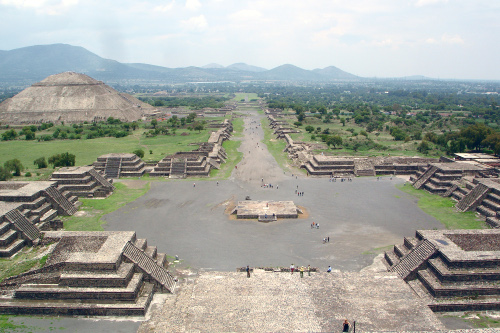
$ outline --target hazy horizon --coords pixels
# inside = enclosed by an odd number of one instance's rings
[[[102,57],[126,63],[143,63],[168,67],[203,66],[214,63],[225,66],[240,63],[271,69],[284,64],[290,64],[308,70],[333,66],[352,74],[364,77],[400,77],[418,75],[434,78],[459,79],[500,80],[500,69],[497,58],[499,53],[500,2],[491,0],[468,1],[464,0],[386,0],[380,1],[360,0],[347,2],[338,0],[319,0],[312,2],[288,0],[257,1],[203,0],[147,0],[141,1],[125,0],[118,3],[108,0],[0,0],[0,19],[2,50],[9,50],[29,46],[61,43],[80,46]]]

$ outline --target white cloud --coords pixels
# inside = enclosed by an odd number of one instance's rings
[[[195,11],[201,8],[201,4],[199,0],[186,0],[186,4],[185,6],[188,10],[192,10]]]
[[[248,21],[257,20],[263,17],[263,14],[259,11],[251,9],[245,9],[240,11],[233,13],[229,15],[229,18],[235,21]]]
[[[43,14],[54,15],[59,15],[63,13],[70,7],[74,6],[78,4],[79,0],[0,0],[0,5],[13,6],[19,9],[35,9],[37,13]]]
[[[452,35],[444,34],[441,38],[442,42],[449,44],[463,44],[465,43],[463,39],[458,35]]]
[[[416,7],[420,7],[429,5],[433,5],[439,3],[446,3],[449,1],[447,0],[418,0],[415,4]]]
[[[171,1],[170,3],[163,5],[156,6],[153,10],[153,11],[158,12],[167,12],[172,10],[175,3],[175,1]]]
[[[9,6],[13,6],[17,8],[38,8],[44,6],[46,2],[46,0],[0,0],[0,4],[3,5]]]
[[[208,26],[208,23],[204,15],[199,15],[199,16],[188,18],[190,19],[181,21],[182,26],[187,29],[189,30],[196,31],[201,31],[205,30]]]

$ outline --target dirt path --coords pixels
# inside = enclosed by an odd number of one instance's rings
[[[275,184],[282,181],[286,178],[285,174],[267,148],[267,146],[262,141],[264,138],[264,132],[261,126],[261,120],[264,116],[252,111],[245,111],[244,127],[242,142],[239,151],[243,153],[243,158],[231,175],[231,179],[252,184],[250,185],[260,186],[264,183],[268,183]]]

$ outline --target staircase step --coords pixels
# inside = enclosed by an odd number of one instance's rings
[[[77,287],[60,286],[57,284],[25,284],[20,286],[14,293],[14,298],[31,299],[73,299],[126,300],[135,300],[140,289],[143,279],[143,273],[135,273],[126,287],[119,288]]]
[[[17,239],[8,246],[4,248],[0,248],[0,257],[10,257],[16,253],[23,248],[25,244],[25,240],[23,239]]]
[[[136,239],[135,244],[139,249],[144,250],[147,246],[147,239]]]

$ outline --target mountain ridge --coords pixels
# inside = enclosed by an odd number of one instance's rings
[[[235,63],[226,67],[214,63],[201,67],[192,66],[175,68],[139,63],[122,63],[115,60],[103,58],[80,46],[75,45],[61,44],[36,45],[10,50],[0,50],[0,82],[37,82],[51,75],[68,71],[83,73],[99,80],[120,82],[129,80],[152,81],[162,81],[168,83],[234,81],[260,81],[264,80],[289,81],[308,81],[323,82],[339,80],[359,80],[363,78],[343,71],[334,66],[330,66],[323,69],[306,70],[291,64],[285,64],[268,70],[264,68],[243,63]]]

